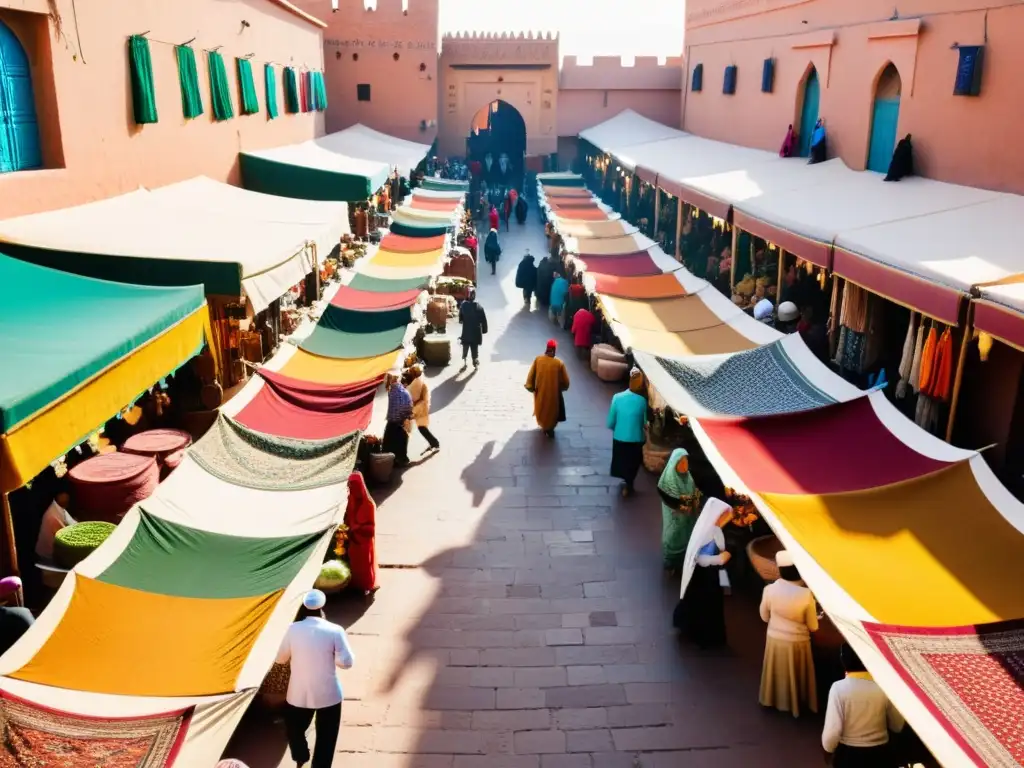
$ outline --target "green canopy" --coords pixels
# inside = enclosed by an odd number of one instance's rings
[[[249,190],[286,197],[312,200],[353,202],[365,200],[373,195],[389,178],[389,166],[381,162],[350,157],[333,151],[318,141],[309,141],[266,150],[239,153],[240,167],[244,186]]]
[[[427,177],[423,179],[421,186],[425,189],[439,191],[451,191],[456,190],[466,192],[469,190],[469,183],[455,180]]]
[[[165,288],[114,283],[45,268],[0,254],[0,372],[0,431],[7,433],[33,414],[62,397],[204,306],[203,286]],[[113,414],[105,414],[97,426]],[[163,373],[170,373],[177,360]]]
[[[400,293],[414,289],[425,289],[430,281],[430,276],[426,275],[418,277],[399,279],[388,279],[372,277],[361,273],[356,273],[348,285],[351,289],[377,293]]]
[[[329,304],[320,319],[318,325],[334,331],[362,334],[382,332],[400,328],[405,329],[412,321],[411,309],[407,307],[393,310],[375,311],[367,311],[346,309]]]
[[[337,331],[319,324],[309,336],[299,344],[300,348],[312,354],[335,359],[355,359],[375,357],[401,348],[408,328],[404,326],[381,331],[367,332],[366,333]]]

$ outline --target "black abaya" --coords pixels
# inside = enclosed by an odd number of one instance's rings
[[[726,645],[726,629],[724,611],[724,594],[721,586],[718,566],[696,566],[683,599],[678,603],[673,616],[673,624],[690,640],[702,648],[717,648]]]

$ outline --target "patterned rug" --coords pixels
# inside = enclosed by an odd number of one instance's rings
[[[799,370],[782,347],[780,342],[724,357],[715,356],[713,360],[656,358],[663,368],[700,405],[712,413],[730,416],[751,417],[792,413],[811,410],[836,403],[834,399],[811,383]]]
[[[192,709],[138,718],[110,719],[86,717],[39,707],[0,690],[0,724],[3,742],[0,746],[0,768],[42,768],[51,766],[69,768],[168,768],[174,764],[190,723]]]
[[[978,765],[990,768],[1016,768],[1024,763],[1024,619],[977,626],[940,628],[905,627],[864,623],[872,639],[907,684],[950,735]]]

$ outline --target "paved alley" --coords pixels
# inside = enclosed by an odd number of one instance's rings
[[[617,481],[607,476],[612,442],[604,424],[609,398],[617,389],[601,383],[573,354],[569,335],[556,329],[539,310],[525,311],[513,281],[516,265],[527,246],[539,259],[546,247],[535,209],[527,225],[502,234],[503,255],[496,278],[482,265],[478,295],[490,319],[479,371],[460,372],[458,361],[442,370],[429,370],[433,402],[431,429],[443,443],[441,452],[405,470],[390,489],[375,489],[381,588],[374,604],[340,600],[332,614],[348,628],[357,658],[355,669],[341,674],[346,697],[335,765],[350,768],[735,768],[742,766],[785,768],[821,765],[820,720],[761,711],[757,698],[764,629],[750,597],[727,597],[731,651],[710,655],[679,645],[670,622],[679,584],[664,581],[660,553],[660,508],[651,476],[642,473],[635,499],[620,500]],[[551,442],[537,432],[524,382],[529,365],[551,336],[557,338],[572,381],[566,400],[568,419]],[[254,768],[289,767],[281,725],[254,711],[237,733],[230,752]],[[414,459],[427,445],[414,431],[409,452]]]

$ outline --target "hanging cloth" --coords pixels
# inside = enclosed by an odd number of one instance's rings
[[[940,337],[937,346],[933,374],[927,394],[938,401],[949,402],[951,391],[951,382],[953,367],[953,346],[951,330],[947,328]]]
[[[911,375],[914,357],[915,343],[915,325],[917,314],[912,312],[910,316],[910,320],[904,343],[898,370],[899,380],[896,389],[896,397],[900,399],[905,398],[909,385],[908,381]]]
[[[908,384],[916,395],[920,390],[920,382],[921,368],[925,335],[925,323],[923,318],[917,330],[910,375]]]
[[[921,393],[926,395],[931,391],[935,374],[936,355],[938,343],[938,334],[934,324],[929,330],[922,353],[921,370],[919,388]]]
[[[841,323],[854,332],[864,334],[868,329],[868,305],[869,295],[867,291],[856,285],[847,282],[843,298],[843,308]]]

